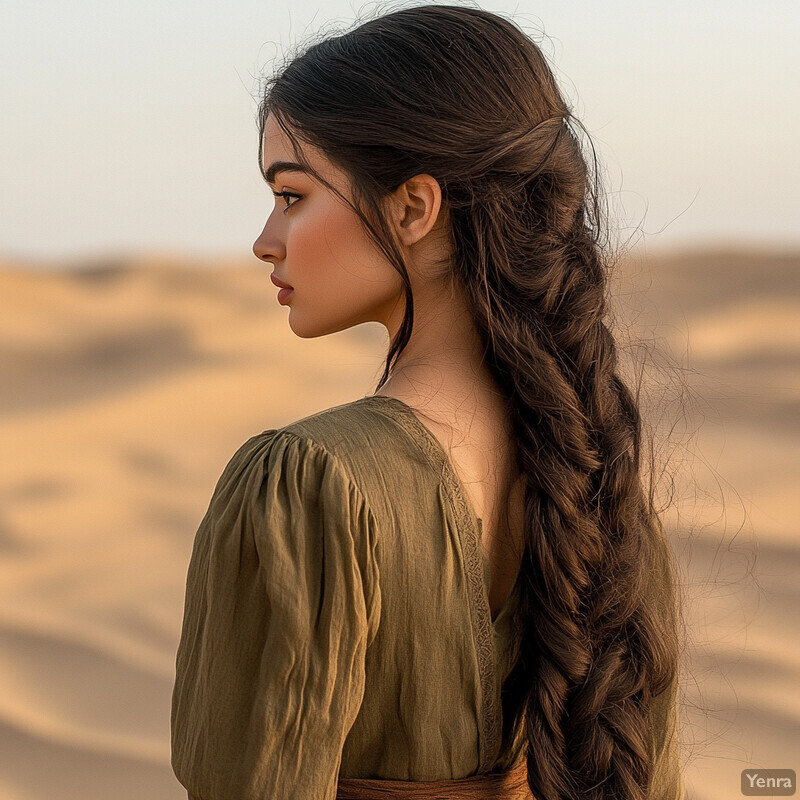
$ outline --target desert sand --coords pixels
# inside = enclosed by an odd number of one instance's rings
[[[190,263],[155,257],[98,261],[80,268],[7,262],[0,266],[0,643],[0,800],[178,800],[186,796],[170,768],[169,711],[187,568],[195,533],[220,472],[236,448],[253,434],[371,393],[380,375],[386,331],[376,323],[311,341],[293,336],[269,278],[270,268],[254,261]],[[746,767],[800,768],[799,491],[800,470],[800,253],[710,250],[656,255],[638,252],[619,265],[612,284],[624,369],[644,371],[643,406],[657,433],[656,463],[667,470],[658,484],[659,496],[673,501],[663,514],[680,568],[688,637],[682,689],[682,738],[688,796],[700,800],[739,798],[740,772]]]

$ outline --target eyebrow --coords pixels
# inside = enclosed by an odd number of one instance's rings
[[[306,168],[296,162],[280,161],[274,161],[264,173],[265,180],[269,183],[273,183],[278,172],[294,172],[307,173]]]

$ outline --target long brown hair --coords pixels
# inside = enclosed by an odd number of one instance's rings
[[[595,155],[586,158],[577,129],[585,130],[571,113],[539,48],[515,23],[495,14],[469,6],[436,4],[402,8],[307,46],[266,82],[259,111],[259,166],[266,118],[273,114],[295,147],[297,160],[361,216],[365,229],[405,281],[406,317],[391,344],[378,387],[383,385],[412,333],[414,306],[406,265],[381,212],[385,198],[407,179],[424,172],[438,179],[452,225],[451,278],[463,289],[492,374],[505,395],[517,447],[517,467],[525,479],[525,550],[520,573],[520,655],[503,689],[504,746],[522,729],[527,746],[528,784],[537,800],[646,798],[652,769],[654,732],[649,719],[651,700],[675,678],[680,653],[671,556],[650,492],[643,490],[640,460],[642,423],[636,397],[620,377],[606,299],[610,260],[604,249],[600,183]],[[352,203],[312,170],[297,142],[310,142],[351,177]],[[658,597],[648,588],[660,576]]]

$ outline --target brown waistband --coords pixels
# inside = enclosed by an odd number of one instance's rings
[[[415,798],[419,800],[533,800],[527,781],[527,766],[524,757],[515,767],[506,772],[481,774],[461,779],[438,781],[408,781],[388,779],[369,779],[339,778],[336,800],[402,800],[406,798]]]

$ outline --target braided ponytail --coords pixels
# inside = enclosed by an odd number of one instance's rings
[[[651,761],[649,707],[653,695],[665,689],[675,674],[678,646],[674,620],[663,607],[661,619],[650,604],[652,579],[668,567],[668,552],[655,512],[647,503],[639,480],[641,420],[634,398],[618,374],[616,348],[606,320],[605,288],[607,280],[596,235],[585,219],[586,197],[592,190],[576,138],[550,126],[549,139],[536,142],[541,158],[525,190],[536,201],[520,205],[508,202],[502,214],[497,208],[457,206],[450,211],[458,230],[455,260],[463,263],[476,324],[487,342],[487,361],[509,399],[517,444],[519,470],[527,478],[521,615],[525,622],[520,657],[505,686],[506,723],[524,711],[531,790],[536,798],[645,798]],[[480,236],[487,268],[474,271],[468,232]],[[510,237],[527,249],[526,259],[509,264],[505,251]],[[533,148],[529,141],[516,168],[522,171],[530,161]],[[510,151],[504,152],[506,163],[513,167]],[[505,737],[514,726],[505,724]]]

